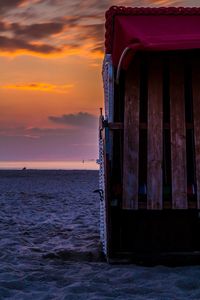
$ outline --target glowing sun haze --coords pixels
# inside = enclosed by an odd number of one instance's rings
[[[111,5],[148,6],[199,6],[199,1],[170,1],[162,0],[158,1],[146,0],[137,1],[75,0],[71,1],[65,0],[0,0],[0,63],[1,67],[0,78],[0,161],[25,160],[23,161],[46,160],[56,161],[69,160],[96,159],[98,155],[97,136],[97,128],[99,108],[103,105],[103,94],[101,76],[101,67],[103,55],[104,33],[104,13]]]

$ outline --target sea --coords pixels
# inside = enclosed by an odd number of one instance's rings
[[[87,160],[82,159],[84,160],[74,161],[66,161],[68,160],[62,161],[0,161],[0,170],[20,170],[24,169],[43,170],[97,170],[99,169],[99,165],[97,163],[95,159]]]
[[[33,300],[47,300],[51,299],[60,300],[106,300],[115,299],[122,300],[131,299],[142,300],[147,299],[151,300],[200,299],[200,266],[193,266],[170,268],[165,266],[145,267],[133,265],[110,265],[102,258],[99,237],[99,195],[93,192],[98,188],[98,170],[45,170],[28,169],[28,164],[24,164],[18,169],[8,169],[0,170],[0,299]]]

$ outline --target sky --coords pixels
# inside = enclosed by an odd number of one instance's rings
[[[98,122],[99,108],[103,106],[103,88],[101,76],[102,61],[104,54],[104,34],[105,12],[111,5],[140,6],[200,6],[200,1],[165,1],[141,0],[133,1],[81,0],[0,0],[0,113],[0,161],[39,161],[89,160],[98,158]]]

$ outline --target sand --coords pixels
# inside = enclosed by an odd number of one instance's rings
[[[109,265],[100,259],[99,252],[99,196],[92,192],[98,188],[98,171],[27,171],[0,171],[0,299],[60,299],[85,299],[89,300],[126,299],[160,299],[165,300],[182,299],[200,299],[200,266],[168,268],[163,266],[145,267],[133,265]]]

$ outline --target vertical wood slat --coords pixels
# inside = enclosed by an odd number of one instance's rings
[[[184,76],[183,61],[177,57],[171,57],[170,66],[170,112],[171,134],[171,157],[172,179],[172,209],[187,209],[188,205],[187,202],[187,182],[186,159],[186,139],[185,116],[184,81]]]
[[[162,174],[163,146],[163,110],[163,73],[162,62],[160,58],[151,58],[148,65],[149,65],[148,96],[148,156],[147,179],[147,205],[148,209],[162,209],[163,205],[162,200],[162,196],[163,178]]]
[[[139,158],[139,108],[140,86],[140,61],[138,60],[134,62],[134,66],[130,66],[127,72],[125,88],[125,94],[124,127],[124,151],[123,174],[123,209],[138,209],[138,180]]]
[[[196,171],[196,175],[197,195],[197,208],[200,209],[200,60],[196,61],[198,60],[194,59],[192,64],[193,74],[192,73],[193,81],[193,110],[194,126],[194,130],[195,150],[195,155]]]

